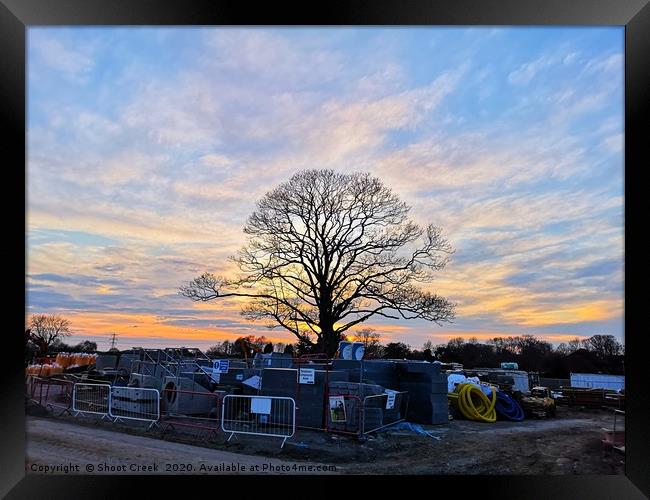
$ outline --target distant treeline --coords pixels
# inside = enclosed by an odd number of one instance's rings
[[[438,360],[445,363],[461,363],[465,368],[488,367],[499,367],[501,362],[516,362],[521,370],[537,372],[547,377],[568,378],[570,372],[624,374],[624,346],[611,335],[596,335],[582,340],[577,338],[555,347],[550,343],[532,335],[497,337],[481,343],[475,338],[466,339],[459,337],[450,340],[445,344],[434,345],[431,341],[425,342],[421,349],[414,349],[410,345],[400,342],[394,342],[383,344],[379,333],[372,329],[364,329],[346,340],[363,342],[366,348],[365,359],[407,359],[431,361]],[[227,340],[217,344],[205,352],[212,357],[237,357],[250,356],[257,352],[282,352],[294,355],[314,354],[307,345],[299,343],[292,344],[278,343],[274,344],[264,337],[247,336],[231,342]]]
[[[446,363],[460,363],[466,368],[489,367],[499,367],[501,362],[516,362],[521,370],[537,372],[547,377],[568,378],[570,372],[624,374],[624,346],[611,335],[596,335],[582,340],[577,338],[555,347],[550,343],[532,335],[497,337],[481,343],[475,338],[465,339],[461,337],[454,338],[443,344],[435,345],[429,340],[419,350],[401,342],[382,343],[380,334],[373,329],[367,328],[345,339],[365,343],[365,359],[406,359],[432,361],[437,360]],[[257,352],[281,352],[297,356],[307,354],[314,354],[313,347],[303,343],[273,343],[263,336],[246,336],[233,341],[225,340],[207,349],[206,354],[211,357],[251,357]],[[49,353],[66,352],[96,352],[97,346],[96,342],[84,341],[71,346],[60,339],[55,339],[49,347]],[[27,346],[27,360],[37,354],[38,350],[30,341]]]

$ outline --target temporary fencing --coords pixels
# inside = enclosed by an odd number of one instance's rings
[[[102,415],[102,419],[106,418],[110,418],[111,392],[111,386],[108,384],[75,383],[73,389],[72,408],[75,416],[82,414],[93,414]]]
[[[53,412],[55,408],[61,411],[61,414],[66,413],[71,413],[74,382],[62,379],[34,377],[30,376],[27,382],[27,390],[31,400]]]
[[[227,395],[223,398],[222,407],[222,430],[230,434],[228,441],[236,434],[246,434],[284,438],[280,447],[283,447],[287,439],[295,434],[295,400],[289,397],[234,395]]]
[[[150,422],[149,429],[156,424],[160,417],[160,394],[157,389],[147,388],[124,387],[112,386],[109,401],[109,416],[117,421],[130,420]]]
[[[404,391],[391,391],[387,393],[366,396],[363,400],[362,415],[362,434],[373,432],[405,420],[408,409],[408,392]]]
[[[326,431],[328,432],[361,436],[363,433],[362,415],[363,409],[363,402],[359,396],[349,395],[338,395],[334,396],[330,395],[328,398],[328,413],[326,419]]]
[[[161,422],[164,431],[178,427],[183,427],[207,431],[212,434],[219,432],[222,407],[222,393],[214,392],[202,392],[187,390],[182,390],[168,387],[162,390],[161,401]],[[193,403],[200,410],[189,413],[178,411]]]

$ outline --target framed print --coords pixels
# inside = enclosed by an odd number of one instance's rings
[[[638,246],[629,242],[640,215],[639,176],[648,162],[646,140],[650,8],[645,0],[518,1],[332,2],[313,8],[221,2],[1,0],[2,124],[6,151],[16,150],[18,161],[8,164],[12,210],[10,271],[26,292],[12,293],[10,343],[4,357],[2,491],[9,498],[70,495],[74,490],[120,494],[141,480],[149,489],[153,474],[168,476],[244,473],[263,481],[282,473],[326,481],[331,475],[435,477],[453,488],[462,474],[468,488],[501,496],[574,498],[578,490],[593,498],[641,498],[648,493],[648,406],[638,305]]]

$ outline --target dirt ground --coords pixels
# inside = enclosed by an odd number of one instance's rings
[[[385,431],[372,435],[363,443],[352,437],[301,430],[280,449],[280,439],[254,436],[239,436],[228,444],[223,433],[211,435],[203,431],[173,430],[163,433],[159,430],[98,420],[91,417],[27,417],[27,471],[35,464],[78,464],[82,470],[88,464],[111,463],[131,467],[158,464],[158,470],[92,471],[114,473],[233,473],[223,464],[239,464],[247,470],[234,470],[240,473],[265,473],[422,474],[624,474],[624,456],[616,451],[605,449],[601,443],[603,427],[612,427],[612,411],[558,407],[557,417],[549,420],[527,420],[521,423],[501,422],[490,424],[458,420],[439,426],[424,426],[434,437],[403,431]],[[184,470],[179,470],[179,464],[189,464]],[[323,465],[335,466],[328,470],[323,470]],[[212,465],[212,470],[206,470],[206,464]]]

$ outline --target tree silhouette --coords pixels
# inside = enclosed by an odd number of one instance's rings
[[[199,302],[226,297],[246,297],[250,300],[241,313],[250,320],[265,320],[270,328],[281,327],[292,332],[300,341],[332,356],[345,331],[375,315],[395,319],[422,319],[438,323],[452,321],[455,307],[445,298],[420,288],[418,284],[431,281],[435,272],[444,268],[453,249],[439,228],[432,225],[422,228],[408,218],[410,207],[379,180],[366,173],[343,174],[328,170],[307,170],[298,173],[263,197],[244,227],[248,242],[232,259],[240,270],[239,276],[230,279],[205,273],[179,288],[181,294]]]
[[[71,334],[69,329],[70,321],[58,315],[36,314],[31,316],[30,321],[30,339],[38,348],[41,355],[46,355],[49,351],[50,347],[55,341],[59,341],[63,338]]]

